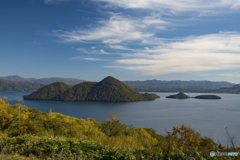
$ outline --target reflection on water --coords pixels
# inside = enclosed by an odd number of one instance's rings
[[[43,112],[48,112],[51,107],[53,112],[59,112],[71,116],[79,118],[93,118],[100,122],[108,119],[111,114],[118,114],[122,123],[131,124],[136,127],[153,128],[160,134],[166,134],[165,129],[171,132],[172,126],[183,125],[189,126],[199,132],[202,136],[206,136],[212,138],[216,142],[220,141],[224,144],[227,138],[225,128],[227,126],[229,133],[236,136],[240,134],[240,129],[239,125],[240,119],[240,94],[216,94],[223,98],[219,100],[183,99],[185,100],[173,99],[168,99],[164,97],[176,93],[155,93],[162,97],[153,101],[129,102],[72,102],[50,101],[35,101],[25,100],[24,104],[29,107],[38,109]],[[7,96],[9,103],[13,105],[17,103],[17,100],[22,99],[22,96],[31,93],[0,93],[1,96]],[[191,97],[202,94],[200,93],[185,93]],[[238,140],[238,146],[240,146],[240,140]]]

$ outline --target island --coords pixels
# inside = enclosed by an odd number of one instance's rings
[[[154,100],[157,98],[161,98],[158,95],[154,94],[149,94],[147,93],[141,94],[128,86],[122,82],[110,76],[108,76],[101,81],[97,83],[98,82],[83,82],[79,84],[77,84],[72,87],[71,87],[63,82],[56,82],[43,87],[29,95],[22,96],[24,100],[44,100],[65,101],[96,101],[119,102],[141,101]]]
[[[200,95],[193,98],[200,99],[220,99],[222,98],[216,95]]]
[[[191,98],[182,92],[179,93],[174,95],[167,96],[166,98],[171,98],[182,99]]]

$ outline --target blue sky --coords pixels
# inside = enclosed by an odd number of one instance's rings
[[[150,79],[173,80],[198,80],[227,81],[240,84],[240,0],[234,0],[120,0],[6,0],[0,2],[0,66],[1,70],[0,76],[17,75],[28,78],[61,77],[98,81],[109,75],[122,80],[145,80]]]

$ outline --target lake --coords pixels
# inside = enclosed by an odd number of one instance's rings
[[[216,142],[220,142],[224,145],[226,145],[227,139],[225,128],[227,127],[230,135],[240,136],[240,94],[230,94],[214,93],[214,95],[218,95],[223,98],[220,100],[187,99],[168,99],[164,97],[177,93],[163,93],[153,92],[162,98],[151,101],[129,102],[72,102],[50,101],[35,101],[25,100],[24,104],[31,108],[36,108],[43,112],[48,112],[51,107],[53,112],[58,112],[67,115],[79,118],[92,118],[100,122],[108,119],[112,113],[119,115],[121,123],[125,123],[128,125],[132,125],[138,128],[152,128],[162,135],[166,135],[165,130],[171,131],[173,126],[185,125],[190,127],[200,133],[204,138],[204,136],[212,138]],[[22,99],[22,96],[31,93],[0,93],[0,96],[7,96],[9,103],[13,105],[17,103],[17,100]],[[191,97],[203,94],[205,93],[185,93]],[[240,137],[237,138],[237,146],[240,146]]]

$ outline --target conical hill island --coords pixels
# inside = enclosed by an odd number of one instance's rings
[[[180,99],[191,98],[182,92],[181,92],[175,95],[171,95],[166,97],[167,98],[173,98]]]
[[[35,92],[27,96],[22,97],[27,100],[46,100],[67,101],[102,101],[117,102],[138,101],[154,100],[157,98],[161,98],[155,94],[151,94],[145,93],[146,94],[141,94],[128,86],[122,82],[110,76],[108,76],[101,81],[97,83],[93,82],[85,82],[75,85],[72,87],[70,87],[63,91],[59,92],[51,97],[50,99],[46,99],[44,96],[42,99],[36,96],[40,94],[47,95],[48,93],[47,89],[43,94],[43,89],[44,87],[42,88]],[[50,85],[46,86],[45,87],[48,87],[52,85],[51,83]]]

